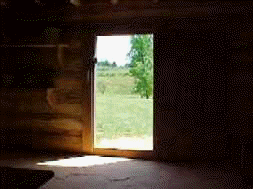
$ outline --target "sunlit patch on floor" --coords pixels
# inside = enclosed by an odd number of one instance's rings
[[[108,157],[92,156],[85,156],[83,157],[75,157],[66,159],[62,159],[54,161],[49,161],[37,163],[37,165],[55,166],[64,167],[86,167],[96,165],[100,165],[105,164],[114,163],[122,161],[131,161],[132,159],[112,157]]]

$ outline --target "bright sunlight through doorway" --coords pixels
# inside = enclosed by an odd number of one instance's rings
[[[95,156],[89,155],[91,156],[76,157],[72,157],[65,159],[61,159],[53,161],[49,161],[41,162],[37,163],[37,165],[41,165],[51,167],[88,167],[96,165],[101,165],[114,163],[124,161],[131,161],[132,159],[117,157],[107,157]]]
[[[149,34],[143,35],[129,35],[107,36],[98,36],[96,50],[97,65],[95,67],[95,99],[94,141],[94,148],[100,148],[126,150],[144,150],[149,151],[153,150],[153,35]]]

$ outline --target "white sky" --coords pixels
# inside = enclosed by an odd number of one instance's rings
[[[111,64],[114,60],[118,66],[127,64],[128,62],[128,60],[126,56],[128,52],[129,52],[131,48],[130,41],[130,35],[122,35],[118,36],[98,36],[97,39],[96,55],[98,63],[100,61],[108,60]]]

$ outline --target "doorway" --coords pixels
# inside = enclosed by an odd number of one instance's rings
[[[136,150],[153,151],[153,128],[154,124],[153,119],[153,88],[154,84],[153,73],[153,34],[136,34],[134,35],[124,35],[102,36],[97,36],[96,52],[97,63],[94,72],[94,145],[94,149]]]

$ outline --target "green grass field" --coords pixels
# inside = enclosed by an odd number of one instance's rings
[[[128,75],[129,69],[116,69],[111,70],[97,71],[96,82],[97,83],[96,88],[96,128],[97,132],[96,137],[98,141],[103,138],[113,139],[121,137],[128,133],[131,136],[137,137],[152,136],[153,134],[153,101],[152,96],[150,99],[140,98],[139,94],[134,94],[131,92],[134,85],[134,78]],[[98,87],[99,83],[103,83],[105,87],[104,94],[102,92],[101,87],[102,86]]]

